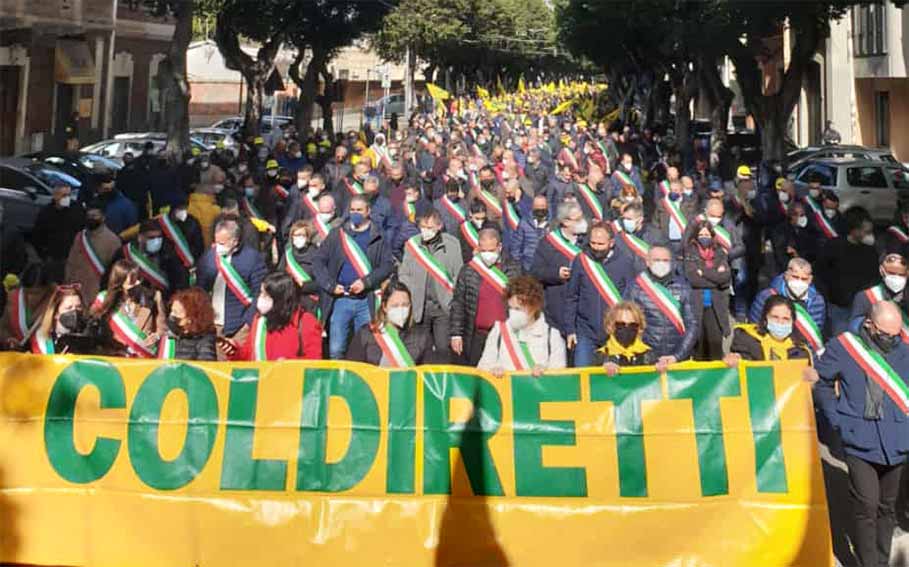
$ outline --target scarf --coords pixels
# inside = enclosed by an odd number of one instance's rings
[[[705,262],[705,266],[712,269],[714,266],[715,250],[716,249],[712,247],[708,248],[703,248],[700,244],[696,244],[698,253],[701,259]]]
[[[614,336],[610,336],[607,340],[606,345],[599,350],[604,354],[607,358],[616,356],[624,358],[630,361],[635,357],[650,350],[650,347],[643,343],[639,335],[632,344],[627,347],[623,346],[616,340]]]
[[[866,375],[865,401],[864,404],[864,419],[873,420],[881,420],[883,412],[883,403],[884,393],[882,388],[875,380],[871,379]],[[870,334],[864,326],[860,329],[859,335],[868,347],[884,357],[886,357],[886,353],[881,350]]]

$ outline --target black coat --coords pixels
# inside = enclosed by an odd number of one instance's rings
[[[567,315],[566,297],[568,290],[568,280],[562,280],[559,276],[560,267],[571,268],[572,262],[567,257],[557,250],[546,235],[539,242],[535,254],[530,273],[542,283],[544,288],[544,312],[548,323],[565,335],[567,327],[564,319]],[[577,247],[583,247],[583,243],[579,240]]]
[[[696,317],[703,322],[704,306],[704,290],[710,290],[713,308],[717,316],[719,325],[723,332],[723,336],[728,336],[731,331],[729,316],[730,301],[729,290],[731,279],[731,271],[724,248],[718,244],[714,246],[715,252],[713,268],[707,268],[705,262],[699,256],[696,245],[690,245],[686,248],[684,265],[686,275],[692,287],[692,306]],[[724,271],[719,271],[722,266]]]
[[[39,211],[32,231],[31,240],[40,257],[46,260],[52,260],[65,261],[76,236],[85,226],[85,213],[82,207],[74,204],[66,208],[60,208],[53,204],[49,204]]]
[[[369,326],[365,325],[356,333],[348,348],[345,358],[350,361],[362,362],[377,365],[381,362],[383,352]],[[432,363],[432,354],[433,342],[426,327],[420,326],[412,326],[408,328],[400,330],[399,335],[405,347],[416,365]]]
[[[455,337],[459,336],[463,338],[463,352],[469,354],[474,334],[476,317],[479,298],[479,290],[482,280],[480,275],[470,264],[465,264],[458,274],[452,301],[450,307],[450,336]],[[521,274],[521,269],[518,263],[504,256],[496,266],[510,279],[516,277]]]
[[[183,360],[216,361],[217,357],[215,337],[215,333],[210,333],[196,336],[183,336],[175,338],[175,359]]]

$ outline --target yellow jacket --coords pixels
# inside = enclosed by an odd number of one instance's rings
[[[207,247],[211,246],[213,238],[213,227],[215,220],[221,213],[221,208],[218,206],[214,195],[195,192],[189,195],[188,205],[187,209],[189,214],[196,218],[200,224],[205,245]]]

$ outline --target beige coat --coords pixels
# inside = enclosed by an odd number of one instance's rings
[[[74,242],[70,250],[65,267],[65,283],[81,283],[83,302],[87,305],[93,301],[100,289],[101,276],[96,275],[83,253],[79,242]],[[104,266],[105,270],[109,268],[115,254],[121,246],[121,241],[119,237],[105,226],[89,233],[89,240]],[[77,240],[82,237],[77,234]]]

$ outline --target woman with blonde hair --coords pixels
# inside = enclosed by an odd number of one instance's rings
[[[80,285],[58,286],[52,295],[44,312],[40,323],[34,332],[30,340],[30,351],[36,354],[94,354],[91,348],[84,348],[85,344],[67,340],[72,335],[84,331],[86,323]]]
[[[597,364],[603,364],[605,370],[608,375],[613,376],[619,372],[620,367],[633,366],[646,366],[656,364],[657,358],[650,346],[645,344],[642,339],[646,324],[646,319],[640,306],[633,302],[621,302],[608,311],[604,318],[604,328],[608,338],[606,344],[597,351]]]

